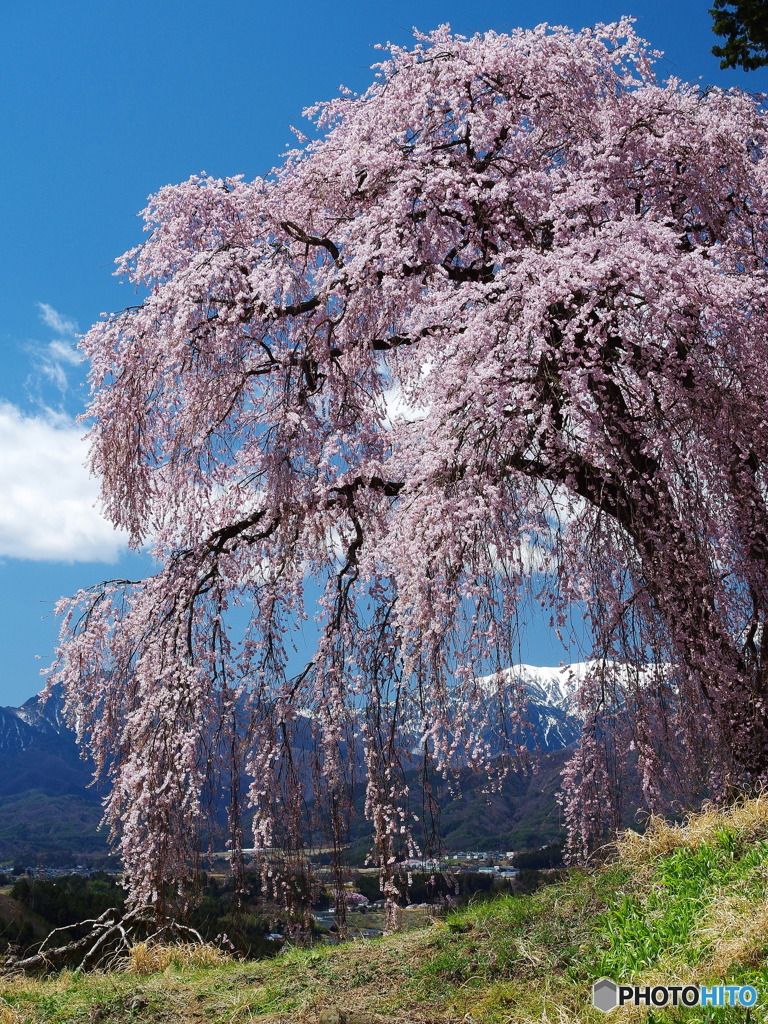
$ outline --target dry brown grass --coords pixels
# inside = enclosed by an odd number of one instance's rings
[[[119,963],[118,970],[140,975],[147,975],[165,970],[170,966],[182,968],[216,966],[231,959],[230,955],[216,946],[209,944],[189,943],[167,944],[150,944],[142,942],[135,944],[129,951],[128,955]]]
[[[761,794],[753,798],[746,798],[725,809],[710,807],[696,813],[688,814],[682,824],[672,824],[657,816],[651,818],[645,833],[641,835],[633,831],[625,831],[616,842],[617,859],[629,866],[639,866],[656,860],[682,847],[696,849],[715,840],[718,834],[726,830],[745,843],[752,842],[768,837],[768,796]]]
[[[0,999],[0,1024],[24,1024],[27,1019],[14,1007],[10,1005],[4,1000]]]
[[[701,934],[712,942],[712,951],[705,966],[716,976],[726,977],[740,967],[759,966],[763,960],[768,942],[768,900],[755,905],[754,899],[744,896],[723,894],[723,898],[713,901],[708,909],[707,918],[701,929]]]

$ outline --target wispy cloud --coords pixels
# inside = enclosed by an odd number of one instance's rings
[[[75,336],[77,329],[77,324],[47,303],[39,302],[38,306],[41,320],[55,335],[54,339],[46,344],[36,344],[31,347],[37,373],[55,385],[62,395],[69,389],[68,370],[82,363],[82,358],[75,346]]]
[[[39,302],[38,306],[41,318],[45,324],[53,330],[58,336],[73,336],[77,329],[77,324],[60,313],[47,303]]]
[[[125,550],[125,537],[116,531],[97,511],[98,485],[83,466],[88,448],[82,438],[83,430],[66,417],[50,413],[38,416],[27,416],[14,406],[0,400],[0,556],[37,560],[113,562]]]
[[[82,361],[82,357],[78,351],[69,343],[65,340],[61,339],[56,339],[47,346],[51,358],[59,362],[63,362],[72,365],[79,365]]]

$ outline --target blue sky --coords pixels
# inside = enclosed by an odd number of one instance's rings
[[[291,141],[289,124],[301,124],[301,108],[334,95],[341,84],[360,91],[369,83],[376,42],[408,43],[413,25],[427,31],[446,21],[463,34],[550,22],[576,28],[633,14],[641,34],[666,54],[658,74],[768,92],[768,72],[722,72],[710,51],[713,44],[707,0],[625,0],[526,2],[338,2],[331,4],[234,0],[220,6],[198,0],[69,0],[32,0],[4,7],[0,77],[0,124],[5,156],[0,163],[0,222],[3,228],[0,419],[0,704],[18,704],[40,688],[39,669],[50,661],[58,631],[52,608],[57,597],[104,578],[141,571],[141,557],[127,555],[121,540],[96,512],[97,485],[81,467],[86,453],[74,418],[82,407],[84,374],[74,348],[76,337],[104,312],[130,305],[133,293],[112,276],[113,259],[142,238],[137,214],[149,193],[203,170],[217,175],[266,173]],[[562,656],[542,626],[532,628],[522,652],[526,660],[540,664],[557,662]]]

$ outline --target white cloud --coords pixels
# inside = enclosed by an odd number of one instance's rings
[[[382,426],[389,430],[397,424],[411,424],[424,420],[429,414],[431,407],[427,404],[417,405],[410,402],[404,395],[402,390],[397,384],[382,392],[383,420]]]
[[[62,339],[57,339],[48,344],[48,351],[51,357],[58,362],[65,362],[71,365],[79,365],[82,361],[82,356],[72,345]]]
[[[97,511],[98,485],[83,466],[88,448],[82,439],[83,429],[64,416],[26,416],[14,406],[0,400],[0,556],[37,560],[78,561],[113,561],[125,550],[125,537],[116,531]]]
[[[74,343],[77,324],[46,303],[37,303],[40,313],[40,317],[44,324],[53,331],[56,337],[46,345],[32,345],[32,352],[37,371],[54,384],[63,395],[70,388],[66,369],[80,365],[83,360]]]
[[[49,327],[59,336],[69,336],[75,333],[77,326],[75,322],[67,318],[48,304],[42,302],[38,304],[42,321]]]

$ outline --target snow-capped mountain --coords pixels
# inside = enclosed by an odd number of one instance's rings
[[[59,735],[70,732],[64,717],[64,702],[60,694],[54,692],[45,702],[40,695],[35,695],[18,708],[8,707],[0,709],[13,715],[33,728],[49,734],[54,733]]]
[[[575,700],[577,692],[589,667],[589,663],[583,662],[559,667],[537,667],[523,664],[511,669],[506,670],[507,677],[516,679],[524,684],[529,700],[553,708],[557,708],[568,713],[575,713]]]
[[[581,728],[576,708],[575,695],[588,668],[588,662],[559,667],[540,667],[523,664],[506,669],[499,673],[485,677],[482,682],[490,700],[498,693],[526,708],[530,726],[529,746],[551,751],[572,744],[578,737]],[[0,758],[17,756],[33,746],[61,756],[74,765],[79,763],[79,755],[74,733],[63,718],[63,699],[55,693],[45,702],[40,696],[32,697],[20,707],[0,707]]]
[[[9,753],[20,753],[33,743],[35,736],[35,730],[13,712],[19,709],[12,709],[0,708],[0,750]]]
[[[0,707],[0,757],[18,756],[29,748],[37,746],[60,755],[69,754],[77,761],[79,757],[74,735],[65,722],[63,716],[63,700],[54,694],[46,703],[38,696],[32,697],[20,707]]]
[[[589,661],[556,667],[541,667],[522,664],[505,669],[498,673],[484,677],[482,682],[487,691],[491,692],[499,688],[505,689],[513,686],[529,700],[566,711],[571,711],[575,705],[575,696],[590,666]]]
[[[552,751],[568,746],[578,739],[582,727],[576,705],[576,695],[590,664],[585,662],[559,667],[541,667],[521,664],[482,678],[481,682],[490,702],[498,696],[507,706],[519,706],[528,722],[524,738],[526,745],[532,749]]]

